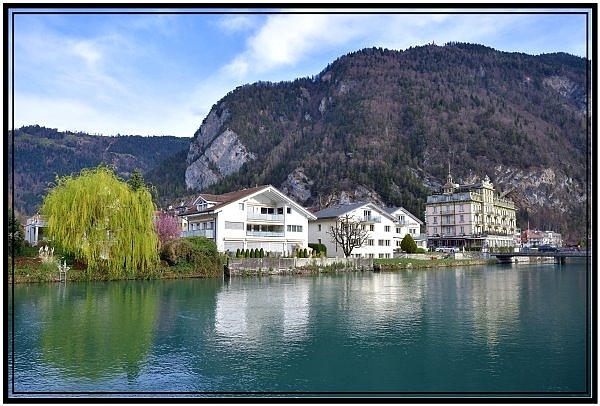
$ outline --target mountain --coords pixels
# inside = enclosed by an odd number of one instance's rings
[[[568,239],[585,237],[590,175],[589,102],[587,83],[590,68],[585,59],[562,53],[535,56],[519,53],[507,53],[477,44],[450,43],[443,46],[429,45],[398,51],[377,48],[365,49],[340,57],[314,77],[279,83],[261,82],[238,87],[215,104],[193,137],[187,156],[185,183],[188,190],[218,193],[261,184],[273,184],[307,207],[321,208],[335,202],[371,199],[386,205],[403,206],[422,219],[426,196],[442,184],[449,170],[459,183],[469,183],[488,175],[500,191],[513,199],[518,207],[518,226],[558,230]]]
[[[32,125],[9,131],[8,139],[8,180],[11,188],[14,179],[14,189],[12,193],[16,211],[24,215],[31,215],[36,213],[49,186],[55,181],[56,177],[79,173],[80,169],[95,167],[101,164],[112,166],[119,177],[127,180],[136,168],[142,172],[147,183],[153,183],[147,177],[154,168],[166,165],[164,160],[182,152],[183,163],[190,144],[190,138],[183,138],[167,136],[155,137],[129,136],[101,136],[69,131],[63,132],[37,125]],[[181,185],[183,185],[183,171],[181,173]],[[13,145],[14,147],[14,167],[13,164]]]

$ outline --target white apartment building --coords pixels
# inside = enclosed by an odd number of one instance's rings
[[[352,203],[329,207],[315,213],[316,219],[309,222],[309,239],[311,243],[319,243],[327,246],[327,257],[345,257],[342,248],[333,241],[329,232],[339,218],[343,218],[347,215],[356,221],[362,223],[362,227],[368,232],[368,238],[364,245],[353,250],[351,256],[361,258],[393,258],[395,250],[404,236],[397,232],[403,228],[397,228],[396,218],[384,209],[372,203]]]
[[[400,240],[396,239],[396,251],[400,252],[400,245],[402,240],[406,234],[410,234],[416,244],[419,248],[427,249],[427,236],[422,230],[423,222],[403,207],[393,207],[384,209],[396,219],[396,233]]]
[[[499,195],[495,190],[493,184],[487,176],[479,183],[470,185],[459,185],[454,183],[449,173],[448,178],[440,193],[427,197],[425,218],[428,243],[429,247],[437,247],[444,246],[449,247],[482,248],[505,247],[515,246],[515,235],[519,231],[516,226],[516,209],[512,200]]]
[[[317,218],[311,213],[271,185],[267,185],[237,191],[219,195],[201,194],[194,199],[191,206],[177,208],[178,215],[183,228],[182,237],[193,236],[203,236],[215,241],[218,251],[234,253],[239,249],[262,249],[266,252],[282,255],[292,254],[296,248],[308,248],[308,221]]]

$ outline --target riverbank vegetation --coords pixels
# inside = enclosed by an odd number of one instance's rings
[[[496,258],[488,259],[464,259],[442,258],[437,258],[433,257],[429,259],[393,258],[395,259],[377,259],[373,262],[379,265],[382,271],[394,271],[408,269],[417,269],[434,268],[447,267],[496,264],[497,262]]]
[[[199,237],[180,239],[180,244],[173,244],[161,253],[161,261],[157,263],[155,267],[138,270],[127,277],[118,279],[165,279],[221,277],[223,270],[222,264],[225,259],[216,251],[216,246],[212,241]],[[97,281],[116,280],[100,268],[96,270],[90,270],[85,263],[59,251],[55,251],[52,258],[45,259],[39,256],[37,247],[24,246],[19,256],[8,257],[8,283],[59,282],[59,265],[64,261],[69,268],[67,272],[67,280],[72,282],[87,281]]]
[[[179,232],[177,223],[158,213],[152,197],[152,187],[146,186],[139,170],[135,170],[128,182],[119,179],[111,168],[103,166],[91,169],[84,169],[77,175],[57,177],[55,184],[44,198],[40,212],[47,219],[46,238],[38,247],[30,247],[22,242],[22,236],[13,230],[20,230],[20,225],[11,217],[12,224],[9,234],[8,280],[16,282],[41,282],[59,280],[61,271],[66,268],[67,281],[175,278],[180,277],[211,277],[222,275],[222,260],[214,242],[202,237],[178,238]]]

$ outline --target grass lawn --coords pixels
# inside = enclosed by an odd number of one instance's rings
[[[408,269],[434,268],[445,267],[476,265],[496,264],[498,262],[494,259],[462,259],[442,258],[433,255],[428,259],[416,259],[406,258],[384,259],[375,259],[374,262],[381,265],[381,271],[390,271]]]

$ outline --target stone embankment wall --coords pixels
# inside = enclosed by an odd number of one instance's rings
[[[252,275],[267,275],[316,273],[343,270],[373,270],[373,258],[231,258],[226,266],[225,273],[229,272],[229,276]]]

